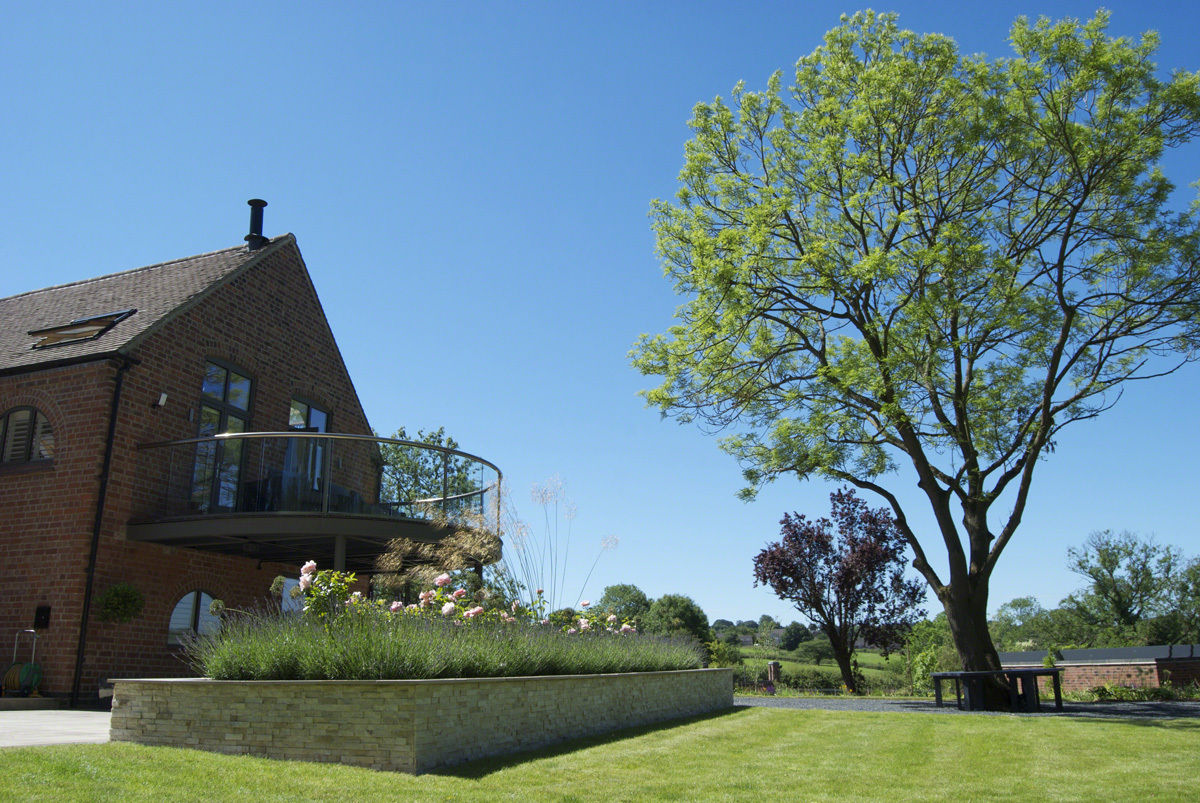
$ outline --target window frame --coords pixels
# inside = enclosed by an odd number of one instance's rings
[[[7,467],[31,465],[47,465],[54,462],[56,450],[54,431],[48,417],[39,409],[32,405],[20,405],[7,409],[0,417],[0,467]],[[5,459],[6,447],[12,416],[26,410],[31,416],[29,429],[21,449],[23,457],[11,460]],[[35,455],[35,446],[39,447],[36,451],[41,451],[40,447],[42,443],[41,428],[42,423],[50,433],[50,455],[45,457]]]
[[[196,426],[197,437],[207,437],[201,433],[204,426],[204,408],[208,408],[218,415],[213,435],[230,432],[230,419],[235,419],[243,425],[239,432],[248,432],[255,398],[255,380],[248,371],[227,360],[210,356],[205,358],[201,376]],[[205,513],[237,511],[241,494],[241,470],[244,458],[238,441],[237,479],[234,497],[230,506],[221,505],[222,483],[220,479],[220,468],[225,462],[226,444],[218,441],[197,444],[190,495],[191,503]],[[240,407],[228,401],[234,373],[249,383],[245,407]],[[226,372],[219,398],[207,392],[205,386],[210,364]],[[202,462],[207,464],[206,476],[200,478],[198,471]],[[206,444],[211,450],[206,455]],[[206,483],[207,491],[202,490]]]
[[[167,621],[167,646],[178,648],[183,646],[183,636],[188,635],[194,636],[201,635],[199,628],[201,617],[203,613],[203,598],[208,597],[210,608],[212,603],[217,597],[202,587],[198,587],[183,593],[172,607]],[[179,606],[191,598],[191,608],[188,629],[172,629],[171,623]],[[220,617],[215,617],[218,629],[220,624]]]
[[[316,403],[303,396],[293,394],[289,403],[288,428],[297,431],[308,431],[329,432],[332,420],[332,412],[324,405]],[[291,416],[292,406],[298,403],[304,405],[306,409],[305,422],[305,427],[295,427],[291,425]],[[312,413],[314,409],[325,415],[324,429],[320,429],[312,427]]]

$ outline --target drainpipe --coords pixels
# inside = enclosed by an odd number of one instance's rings
[[[99,484],[95,516],[88,561],[73,681],[69,704],[73,708],[78,706],[86,644],[86,637],[89,612],[93,594],[94,578],[103,519],[122,388],[125,372],[140,361],[122,354],[117,354],[121,361],[116,374]]]

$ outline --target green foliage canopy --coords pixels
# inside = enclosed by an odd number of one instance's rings
[[[640,371],[665,378],[646,398],[666,414],[719,429],[737,427],[721,446],[744,463],[749,494],[778,475],[818,476],[874,491],[888,500],[916,555],[915,565],[944,603],[964,662],[995,661],[986,632],[986,588],[995,563],[1020,523],[1036,464],[1065,425],[1096,416],[1114,403],[1124,382],[1163,374],[1194,358],[1200,281],[1200,230],[1193,215],[1167,208],[1173,185],[1156,166],[1166,150],[1190,141],[1200,128],[1200,79],[1183,71],[1164,81],[1155,76],[1153,33],[1136,42],[1106,36],[1107,13],[1086,22],[1018,19],[1011,29],[1012,57],[993,60],[960,54],[951,38],[900,30],[895,15],[863,12],[848,18],[796,65],[794,84],[786,90],[778,73],[761,93],[736,85],[730,105],[720,98],[695,106],[677,202],[655,201],[652,213],[663,268],[686,300],[667,334],[640,338],[631,355]],[[931,564],[898,499],[881,478],[902,464],[915,470],[948,556],[946,576]],[[992,514],[991,505],[1007,491],[1004,511]]]
[[[703,644],[710,640],[709,623],[704,611],[689,597],[676,594],[667,594],[653,601],[643,620],[643,632],[667,636],[690,635]]]
[[[595,606],[597,610],[609,614],[613,614],[623,621],[627,621],[636,627],[640,628],[644,617],[651,607],[650,599],[637,586],[630,584],[614,584],[606,587],[602,596]]]
[[[1072,571],[1088,579],[1091,587],[1064,600],[1064,607],[1074,608],[1085,620],[1109,627],[1133,629],[1144,617],[1166,614],[1171,608],[1173,592],[1177,587],[1181,553],[1179,549],[1125,532],[1118,535],[1106,530],[1091,534],[1082,548],[1068,550],[1068,564]]]

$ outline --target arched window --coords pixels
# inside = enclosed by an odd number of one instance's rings
[[[54,455],[54,435],[49,422],[44,414],[32,407],[16,407],[6,412],[0,419],[0,463],[25,463],[52,459]]]
[[[178,601],[173,610],[169,625],[167,641],[169,645],[181,645],[183,635],[204,634],[214,632],[219,628],[220,619],[209,611],[214,599],[209,594],[200,590],[195,590],[186,594]]]

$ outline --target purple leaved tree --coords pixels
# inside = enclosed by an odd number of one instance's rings
[[[899,645],[908,629],[925,614],[918,606],[924,591],[921,582],[904,578],[906,540],[889,512],[883,508],[872,510],[848,488],[831,493],[831,517],[812,520],[800,514],[785,514],[781,522],[781,541],[769,544],[754,559],[755,583],[770,586],[779,597],[789,601],[828,637],[846,687],[853,693],[861,692],[861,678],[853,660],[854,644],[861,638],[881,648],[885,654]]]

